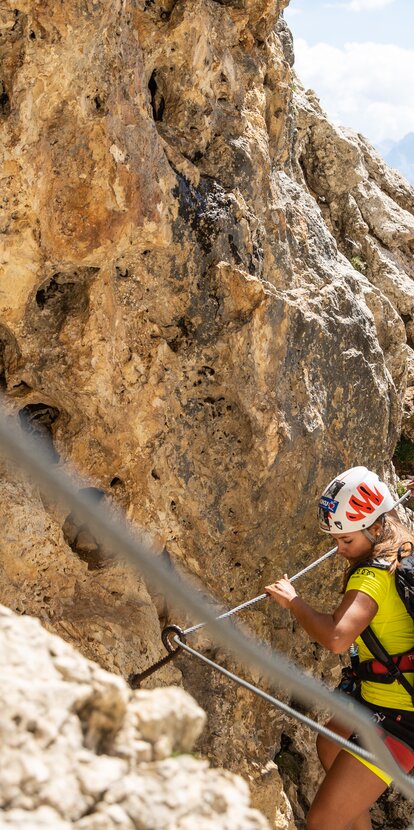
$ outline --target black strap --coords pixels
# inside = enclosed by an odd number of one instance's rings
[[[387,668],[388,672],[392,679],[398,681],[409,694],[414,704],[414,687],[408,681],[390,655],[386,650],[370,626],[369,626],[359,635],[369,650],[374,656],[378,660]],[[375,680],[374,674],[371,679]]]

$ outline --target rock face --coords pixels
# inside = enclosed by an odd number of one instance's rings
[[[221,828],[225,830],[267,830],[267,822],[249,803],[248,787],[242,779],[226,771],[209,769],[208,764],[189,754],[205,722],[205,714],[186,692],[175,687],[150,691],[131,692],[123,680],[82,657],[63,641],[43,630],[36,620],[18,617],[2,606],[0,612],[0,650],[3,669],[0,682],[2,752],[0,794],[1,826],[9,828],[52,828],[56,830],[97,830],[173,828],[180,830]]]
[[[294,573],[323,546],[315,532],[315,502],[322,487],[338,469],[365,462],[393,482],[391,458],[400,430],[407,381],[413,383],[413,189],[387,167],[362,137],[329,125],[313,93],[305,94],[294,74],[292,43],[281,14],[286,0],[69,0],[65,4],[5,1],[2,13],[3,71],[0,123],[3,171],[0,219],[3,240],[0,309],[0,380],[11,413],[40,440],[51,461],[82,471],[82,484],[150,533],[155,554],[193,575],[195,584],[231,606],[257,594],[280,572]],[[61,504],[52,503],[11,469],[5,468],[1,486],[0,512],[5,539],[0,585],[1,601],[21,613],[33,614],[104,667],[127,676],[161,656],[160,622],[181,622],[156,591],[110,556]],[[284,803],[273,759],[289,729],[261,704],[182,659],[182,680],[209,712],[211,727],[200,745],[207,756],[251,776],[274,826]],[[256,633],[329,680],[335,675],[335,661],[295,632],[287,615],[265,602],[246,618]],[[341,581],[333,565],[306,580],[306,591],[332,604]],[[178,670],[167,669],[151,683],[180,683]],[[302,804],[311,798],[315,777],[302,786]],[[201,635],[198,642],[215,654],[217,648]]]

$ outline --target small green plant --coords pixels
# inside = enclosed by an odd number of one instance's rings
[[[397,492],[398,498],[400,498],[406,493],[407,489],[403,483],[399,480],[397,482]]]
[[[366,272],[366,263],[357,255],[353,255],[349,260],[355,270],[359,271],[360,273],[365,274]]]

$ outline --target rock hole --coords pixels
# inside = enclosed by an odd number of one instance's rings
[[[0,390],[5,391],[8,385],[10,376],[15,376],[19,368],[20,356],[20,351],[15,338],[11,331],[4,325],[0,325]]]
[[[4,341],[0,341],[0,390],[4,392],[7,388],[6,370],[6,366],[5,351],[6,345]]]
[[[35,40],[36,39],[36,35],[34,31],[31,31],[29,35],[29,37],[31,40]]]
[[[69,273],[57,272],[38,289],[35,296],[36,314],[32,324],[59,331],[68,317],[83,317],[87,314],[89,307],[89,284],[100,269],[95,267],[89,267],[75,270]]]
[[[240,255],[237,247],[234,241],[234,239],[233,235],[229,234],[228,239],[231,251],[235,260],[236,264],[240,264],[242,263],[242,259]]]
[[[110,488],[111,486],[112,488],[123,484],[122,480],[120,477],[116,476],[111,480],[110,484]]]
[[[154,468],[151,472],[152,477],[156,480],[160,480],[160,477],[155,469]]]
[[[104,567],[108,560],[101,547],[87,526],[80,521],[72,511],[66,518],[62,528],[63,535],[66,542],[72,550],[81,560],[86,562],[88,566],[88,570],[96,570]],[[105,497],[105,492],[99,488],[90,487],[80,490],[80,495],[84,495],[93,502],[100,503]]]
[[[101,99],[98,95],[94,97],[94,102],[96,110],[99,111],[102,107],[102,101]]]
[[[116,277],[119,278],[125,279],[129,277],[129,270],[126,268],[122,268],[118,266],[117,265],[115,269],[116,273]]]
[[[10,105],[10,99],[3,82],[1,82],[0,87],[0,115],[4,117],[9,116],[11,108]]]
[[[11,392],[16,396],[22,396],[28,393],[31,389],[31,388],[24,380],[12,385]]]
[[[163,95],[159,93],[158,86],[156,79],[157,70],[155,68],[151,76],[148,84],[148,88],[151,96],[151,104],[153,115],[154,121],[159,122],[163,121],[163,116],[165,108],[165,100]]]
[[[48,300],[56,293],[57,289],[57,283],[54,277],[50,281],[47,286],[43,288],[38,290],[36,294],[36,303],[38,307],[42,310],[44,309]]]
[[[282,779],[285,785],[286,791],[293,781],[295,785],[299,786],[302,780],[305,757],[294,748],[293,741],[287,733],[282,733],[280,741],[280,749],[275,755],[274,760],[278,767]],[[309,804],[306,799],[298,793],[298,800],[300,806],[306,814],[309,808]],[[296,819],[300,818],[295,814]]]
[[[19,418],[22,429],[30,434],[41,442],[42,450],[47,459],[51,463],[58,463],[60,456],[54,448],[52,427],[60,414],[59,409],[50,405],[43,403],[37,403],[33,404],[28,404],[19,411]]]
[[[177,352],[183,343],[191,341],[192,335],[192,325],[191,320],[181,317],[176,321],[175,326],[180,330],[180,334],[170,340],[167,340],[166,342],[173,352]]]

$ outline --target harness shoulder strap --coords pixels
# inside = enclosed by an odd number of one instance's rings
[[[392,659],[390,655],[384,647],[370,626],[368,626],[360,635],[361,638],[374,657],[386,666],[389,673],[394,679],[398,681],[409,694],[414,704],[414,688],[404,676],[396,663]]]

